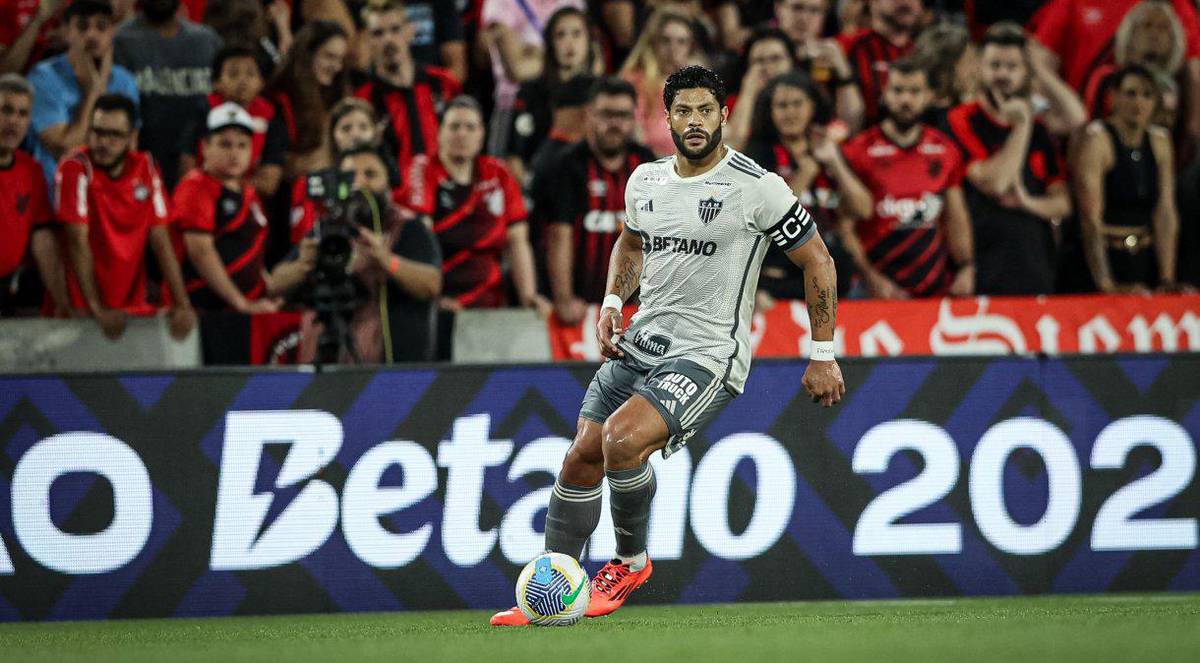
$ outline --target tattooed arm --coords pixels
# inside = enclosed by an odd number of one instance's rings
[[[612,250],[607,278],[606,295],[616,295],[624,303],[638,289],[643,265],[642,240],[641,236],[624,227]],[[619,338],[624,332],[623,318],[621,310],[608,307],[602,307],[597,326],[597,334],[602,353],[605,357],[617,358],[625,356],[617,345]]]
[[[789,259],[804,270],[806,300],[809,314],[812,340],[817,341],[833,341],[837,318],[837,280],[834,262],[820,236],[816,234],[812,239],[787,253]],[[803,378],[803,384],[813,401],[828,407],[839,402],[845,391],[844,382],[836,360],[824,361],[811,360]]]

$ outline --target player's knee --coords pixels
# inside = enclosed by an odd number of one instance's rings
[[[599,484],[603,478],[603,456],[601,440],[601,425],[591,421],[579,425],[576,436],[566,455],[559,476],[560,481],[577,486],[589,486]]]
[[[604,424],[602,434],[602,446],[605,465],[609,467],[623,467],[639,464],[645,442],[641,440],[637,427],[625,417],[610,417]]]

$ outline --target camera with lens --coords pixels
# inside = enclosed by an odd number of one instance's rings
[[[329,169],[310,173],[305,180],[308,196],[318,202],[323,212],[314,225],[317,247],[315,265],[306,278],[305,286],[298,291],[296,301],[313,310],[324,327],[318,342],[317,363],[336,362],[343,349],[356,363],[360,359],[350,334],[350,322],[356,309],[367,300],[366,288],[351,275],[349,269],[353,254],[353,242],[362,229],[370,229],[376,225],[383,208],[371,192],[352,189],[354,173]]]

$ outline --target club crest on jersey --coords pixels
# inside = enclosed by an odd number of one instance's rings
[[[139,183],[134,186],[133,192],[135,201],[144,202],[149,198],[150,192],[148,187],[143,184]]]
[[[712,197],[699,201],[698,212],[699,216],[702,222],[707,225],[717,217],[721,210],[723,203]]]

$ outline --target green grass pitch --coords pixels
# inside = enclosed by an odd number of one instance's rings
[[[546,663],[553,661],[771,661],[953,661],[957,663],[1068,661],[1200,661],[1200,594],[1164,594],[896,601],[731,604],[699,606],[629,606],[608,617],[565,628],[493,629],[484,612],[442,612],[122,621],[0,625],[0,661],[104,662],[275,661],[329,663],[379,661],[464,661]]]

